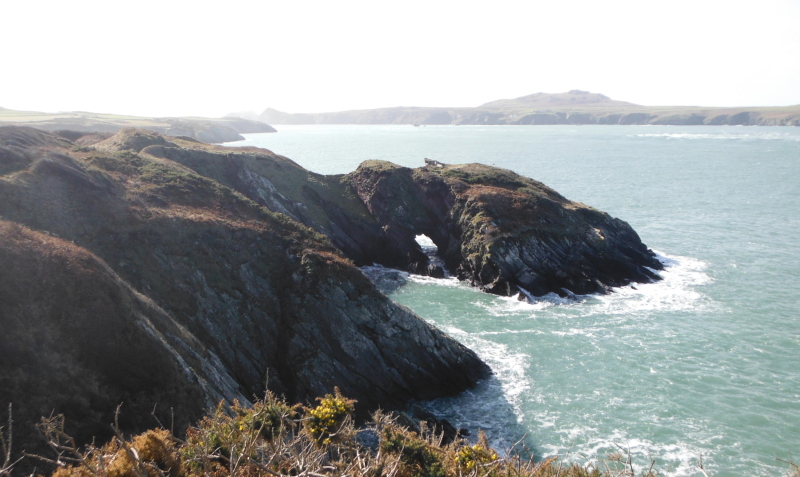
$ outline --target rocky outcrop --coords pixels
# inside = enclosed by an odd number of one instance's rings
[[[72,243],[5,221],[0,221],[0,325],[3,331],[0,337],[0,400],[5,408],[11,401],[16,422],[14,439],[17,449],[44,453],[45,446],[31,425],[54,411],[69,414],[67,431],[84,443],[96,436],[104,440],[112,436],[110,425],[118,405],[122,404],[121,425],[129,430],[140,431],[155,425],[151,411],[163,422],[175,421],[176,429],[183,429],[221,399],[242,398],[237,384],[217,357],[158,305],[136,291],[99,258]]]
[[[350,218],[358,226],[380,228],[365,209],[344,210],[359,201],[355,195],[335,205],[293,202],[293,193],[332,194],[331,187],[347,190],[344,181],[307,188],[304,169],[267,151],[218,148],[187,139],[166,137],[142,130],[125,130],[90,147],[75,147],[62,137],[24,128],[0,128],[0,145],[26,157],[0,176],[0,206],[3,264],[0,270],[0,299],[0,382],[0,403],[25,401],[35,390],[52,389],[81,401],[74,406],[43,393],[33,413],[65,412],[71,420],[90,430],[109,423],[106,411],[96,413],[91,388],[105,393],[103,403],[114,406],[122,399],[150,412],[154,404],[184,409],[187,420],[216,399],[250,398],[263,392],[268,378],[269,388],[293,401],[310,401],[338,386],[345,395],[357,399],[361,416],[378,407],[396,410],[412,399],[427,399],[458,393],[490,374],[487,366],[463,346],[384,296],[327,238],[291,218],[292,211],[311,223],[330,216],[329,228]],[[20,345],[44,353],[43,362],[16,359]],[[262,193],[265,206],[214,178],[217,174],[251,194]],[[194,169],[166,157],[179,151]],[[78,371],[63,374],[58,362],[70,363]],[[68,349],[44,346],[60,339],[69,344]],[[268,210],[282,203],[289,215]],[[240,163],[253,168],[250,177],[243,173]]]
[[[390,228],[400,243],[412,245],[415,235],[424,234],[432,239],[451,272],[488,292],[504,295],[540,296],[552,292],[564,295],[608,292],[610,288],[635,282],[648,282],[659,278],[651,269],[661,269],[662,265],[647,248],[628,224],[585,205],[569,201],[545,185],[506,170],[475,164],[454,166],[432,163],[414,170],[375,161],[362,164],[350,177],[355,189],[380,224]],[[418,263],[409,262],[408,269],[419,269]]]
[[[417,235],[426,235],[434,241],[450,272],[491,293],[538,296],[553,292],[561,295],[608,292],[612,287],[659,278],[650,270],[662,267],[628,224],[582,204],[571,202],[543,184],[502,169],[474,164],[457,166],[430,161],[423,168],[411,169],[380,161],[367,161],[354,172],[344,176],[324,176],[312,173],[285,158],[258,149],[202,149],[155,144],[141,150],[142,155],[174,161],[235,190],[271,210],[282,213],[329,237],[332,244],[358,265],[380,264],[422,274],[440,274],[443,270],[429,266],[428,257],[414,240]]]

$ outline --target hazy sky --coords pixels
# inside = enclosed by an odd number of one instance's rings
[[[0,107],[41,111],[79,110],[154,116],[177,115],[221,116],[228,112],[272,108],[290,112],[316,112],[391,106],[475,106],[488,101],[536,93],[583,89],[639,104],[728,106],[800,104],[800,0],[718,1],[474,1],[291,1],[71,1],[0,0],[0,63]]]

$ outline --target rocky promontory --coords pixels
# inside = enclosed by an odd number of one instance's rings
[[[609,292],[611,288],[634,282],[647,282],[659,279],[653,270],[664,268],[628,224],[586,205],[570,201],[543,184],[507,170],[478,164],[448,165],[429,160],[423,168],[409,169],[378,161],[363,163],[350,179],[359,195],[383,226],[392,229],[395,236],[408,240],[418,234],[425,234],[435,243],[450,272],[488,292],[503,295],[541,296],[550,293],[565,295]],[[422,268],[412,261],[408,267],[413,271]]]
[[[149,413],[185,426],[218,400],[249,400],[267,387],[291,401],[307,402],[338,387],[344,395],[357,399],[362,416],[375,409],[400,409],[412,401],[457,394],[490,374],[489,368],[471,351],[382,294],[356,266],[376,263],[417,273],[440,274],[414,239],[425,234],[436,244],[449,272],[490,293],[533,297],[550,293],[565,295],[609,291],[611,287],[653,280],[660,264],[627,223],[582,204],[569,201],[545,185],[506,170],[476,164],[446,165],[431,160],[416,170],[381,161],[367,161],[351,174],[326,176],[310,172],[289,159],[263,149],[213,146],[188,137],[173,137],[138,129],[124,129],[112,136],[76,132],[53,134],[30,128],[0,127],[0,356],[0,404],[14,403],[18,422],[35,422],[38,416],[65,412],[73,434],[85,441],[108,432],[117,405],[124,402],[122,426],[131,433],[153,425]],[[32,429],[15,426],[16,443],[34,452],[38,442]]]
[[[0,108],[0,126],[26,126],[46,131],[66,133],[69,138],[76,140],[88,133],[102,134],[106,137],[128,127],[135,127],[170,136],[185,136],[209,143],[219,143],[243,140],[242,134],[277,132],[273,127],[263,122],[239,118],[164,117],[160,118],[131,116],[85,112],[70,112],[50,113],[26,111],[17,111]]]
[[[123,403],[123,430],[132,432],[154,425],[149,413],[155,408],[162,422],[168,422],[173,408],[176,426],[196,418],[219,399],[251,399],[267,387],[294,402],[305,402],[338,388],[359,401],[362,414],[378,408],[397,409],[409,402],[456,394],[489,375],[489,368],[471,351],[405,309],[389,300],[325,237],[283,213],[275,212],[216,180],[178,163],[144,151],[175,150],[225,163],[225,157],[245,157],[261,163],[275,155],[212,147],[187,138],[172,138],[141,130],[124,130],[105,141],[79,146],[63,137],[28,128],[0,128],[0,323],[0,404],[14,403],[16,419],[29,427],[15,425],[15,445],[33,452],[39,442],[31,426],[39,416],[65,412],[73,433],[87,439],[109,429],[116,405]]]
[[[333,245],[357,265],[379,264],[422,274],[430,273],[428,258],[414,238],[425,234],[436,244],[449,272],[488,292],[505,295],[541,296],[548,293],[563,295],[607,292],[613,287],[659,279],[653,271],[663,267],[628,224],[588,206],[570,201],[541,183],[503,169],[476,164],[446,165],[431,160],[423,167],[411,169],[383,161],[367,161],[351,174],[326,176],[309,172],[286,158],[259,149],[211,149],[200,145],[194,149],[156,145],[143,149],[141,153],[177,162],[236,190],[261,205],[284,214],[328,237]]]

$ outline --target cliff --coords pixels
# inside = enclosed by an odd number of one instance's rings
[[[239,118],[153,118],[82,112],[47,113],[9,110],[0,108],[0,126],[25,126],[51,132],[68,131],[73,132],[113,134],[127,127],[135,127],[171,136],[184,136],[210,143],[217,143],[237,141],[245,139],[241,134],[275,132],[274,128],[263,122]]]
[[[192,150],[158,145],[143,149],[142,153],[182,164],[233,189],[269,209],[279,211],[328,237],[333,245],[358,265],[378,264],[424,274],[430,273],[428,259],[414,239],[421,234],[431,237],[451,273],[488,292],[504,295],[523,295],[606,293],[613,287],[659,279],[651,270],[663,267],[627,223],[585,205],[568,200],[545,185],[503,169],[476,164],[447,165],[431,161],[425,166],[414,170],[382,161],[366,161],[352,174],[325,176],[309,172],[286,158],[252,148],[220,150],[198,145]]]
[[[449,271],[490,293],[533,297],[542,294],[607,293],[611,287],[658,278],[651,270],[662,267],[628,224],[582,204],[571,202],[543,184],[502,169],[475,164],[447,165],[432,161],[416,169],[370,160],[348,175],[324,176],[310,172],[286,158],[258,148],[229,148],[127,128],[110,137],[78,133],[53,134],[29,128],[0,127],[0,260],[0,403],[15,402],[18,422],[35,422],[37,416],[63,412],[80,439],[106,435],[116,404],[124,402],[122,427],[131,432],[143,430],[153,406],[163,422],[174,413],[175,425],[184,426],[217,400],[250,399],[268,388],[292,401],[308,401],[338,386],[345,395],[357,399],[362,417],[376,408],[399,409],[409,402],[459,393],[491,373],[475,354],[380,293],[355,265],[378,263],[419,273],[436,273],[414,238],[424,233],[436,243]],[[18,448],[35,449],[37,441],[31,428],[15,427]]]
[[[489,374],[489,368],[472,352],[381,294],[326,238],[284,214],[274,212],[220,182],[169,159],[152,154],[161,150],[182,151],[189,157],[212,158],[220,163],[242,157],[262,164],[268,157],[301,174],[300,167],[267,151],[246,151],[209,146],[190,139],[172,138],[141,130],[125,130],[103,141],[81,147],[62,137],[28,128],[0,127],[0,254],[4,265],[0,270],[0,403],[13,402],[18,412],[14,448],[33,450],[38,441],[29,425],[40,415],[64,412],[83,438],[101,434],[111,421],[114,406],[124,401],[123,414],[137,417],[122,423],[126,431],[138,431],[155,404],[164,423],[169,409],[175,409],[176,425],[192,420],[217,399],[251,398],[262,394],[268,378],[269,388],[293,401],[308,401],[339,386],[344,394],[359,400],[361,412],[404,407],[410,399],[422,400],[458,393]]]
[[[800,106],[774,107],[720,107],[716,108],[687,106],[644,106],[611,99],[601,94],[573,90],[568,92],[552,94],[538,93],[517,98],[493,101],[476,107],[446,108],[436,107],[398,107],[336,112],[291,114],[268,108],[257,118],[263,122],[273,124],[405,124],[428,125],[600,125],[733,125],[800,126]]]

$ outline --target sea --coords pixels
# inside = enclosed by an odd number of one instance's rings
[[[226,145],[264,147],[294,160],[307,169],[324,174],[347,174],[365,160],[380,159],[411,167],[423,166],[424,157],[447,163],[481,163],[506,168],[543,182],[571,200],[582,202],[628,222],[666,266],[661,281],[616,289],[612,294],[580,296],[575,301],[547,295],[533,303],[483,293],[454,278],[439,279],[403,274],[406,284],[389,293],[391,299],[402,304],[478,353],[491,367],[495,375],[459,396],[421,404],[459,427],[482,431],[499,451],[526,449],[540,459],[558,455],[570,462],[605,467],[609,458],[630,456],[637,475],[652,466],[664,475],[768,476],[788,474],[791,460],[800,464],[800,128],[713,126],[482,126],[316,125],[312,126],[277,126],[278,133],[245,135],[246,140]]]

